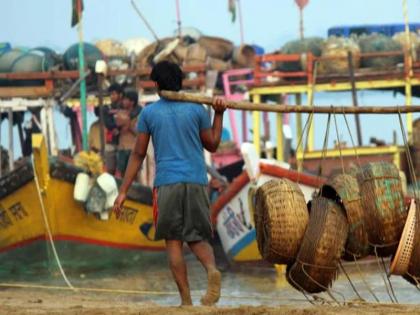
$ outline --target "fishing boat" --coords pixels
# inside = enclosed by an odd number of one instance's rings
[[[68,247],[71,243],[73,251],[77,248],[77,244],[88,244],[102,247],[148,251],[160,251],[164,249],[164,243],[160,241],[154,241],[154,232],[151,188],[134,184],[128,195],[128,199],[124,206],[121,216],[117,217],[110,211],[108,220],[102,220],[96,215],[87,213],[82,204],[77,202],[73,197],[76,176],[82,170],[68,163],[55,159],[49,159],[43,135],[33,135],[33,162],[28,159],[15,169],[3,176],[0,180],[0,256],[11,258],[17,249],[37,243],[53,242],[59,250],[61,246]],[[40,251],[30,258],[34,261],[48,258],[48,251]],[[83,255],[78,258],[83,261]]]

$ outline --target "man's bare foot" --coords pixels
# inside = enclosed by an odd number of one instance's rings
[[[221,273],[215,268],[213,269],[208,271],[208,286],[206,294],[201,298],[201,302],[203,306],[204,305],[208,306],[213,305],[218,302],[219,298],[220,298],[221,284]]]
[[[191,306],[193,305],[190,293],[189,292],[182,294],[181,292],[181,306]]]

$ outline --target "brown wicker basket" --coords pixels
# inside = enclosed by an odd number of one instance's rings
[[[408,268],[408,272],[403,276],[407,281],[414,285],[420,286],[420,202],[416,199],[416,225],[417,225],[411,257]]]
[[[286,179],[276,179],[268,182],[259,187],[256,194],[256,205],[254,215],[258,247],[261,254],[264,259],[272,263],[283,264],[293,263],[295,259],[304,235],[309,218],[309,216],[304,196],[300,188],[297,184]]]
[[[287,281],[294,287],[309,293],[319,293],[324,291],[330,286],[337,275],[337,269],[340,258],[344,250],[345,243],[348,235],[348,223],[343,208],[334,201],[324,197],[317,197],[312,201],[309,221],[302,245],[299,251],[295,263],[287,269]]]
[[[393,258],[389,270],[390,274],[397,275],[403,275],[408,272],[408,267],[409,267],[414,245],[417,227],[416,210],[416,202],[412,198],[410,205],[407,218],[402,234],[396,253]]]
[[[364,215],[358,183],[356,177],[348,174],[338,174],[331,177],[321,189],[322,196],[329,198],[343,204],[347,217],[349,225],[349,233],[345,249],[345,254],[343,258],[351,261],[355,258],[362,258],[368,256],[371,252],[371,248],[369,245],[367,230]]]
[[[394,164],[382,162],[365,164],[357,175],[362,199],[362,204],[365,211],[365,217],[369,241],[371,245],[376,247],[379,256],[386,257],[394,254],[398,245],[404,226],[407,214],[407,210],[404,203],[401,181],[398,170]]]

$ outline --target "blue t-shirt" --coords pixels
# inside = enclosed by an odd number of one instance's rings
[[[207,112],[203,106],[191,103],[169,101],[161,98],[159,101],[145,107],[139,116],[137,129],[139,133],[146,133],[151,135],[154,149],[156,168],[155,187],[177,183],[193,183],[207,185],[207,180],[206,167],[203,152],[203,146],[200,137],[200,131],[211,128],[211,124],[209,116]]]

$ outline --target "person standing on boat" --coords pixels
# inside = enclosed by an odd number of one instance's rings
[[[104,107],[104,122],[106,129],[105,162],[107,172],[111,174],[115,174],[116,168],[116,155],[118,143],[119,133],[118,127],[117,127],[114,116],[118,110],[122,108],[123,89],[121,85],[114,83],[108,89],[111,101],[110,105]]]
[[[137,119],[142,108],[138,104],[138,93],[133,90],[124,91],[124,95],[122,101],[122,108],[118,110],[115,116],[115,121],[119,131],[118,136],[117,163],[117,171],[122,177],[125,174],[127,167],[130,155],[134,147],[136,141],[137,131]]]
[[[223,116],[226,106],[224,100],[216,97],[213,102],[215,113],[212,125],[208,114],[204,107],[198,104],[171,101],[162,97],[158,101],[144,108],[139,118],[138,125],[138,135],[120,191],[114,205],[114,212],[119,216],[129,188],[145,158],[150,137],[154,147],[156,166],[156,174],[153,191],[154,215],[156,231],[155,240],[165,239],[169,265],[180,294],[182,305],[192,305],[186,265],[182,251],[184,241],[207,271],[208,283],[207,293],[201,298],[202,305],[214,305],[220,299],[221,274],[216,268],[213,250],[209,242],[212,237],[212,226],[210,220],[209,200],[207,190],[207,178],[203,147],[211,152],[215,152],[220,142],[222,130]],[[182,89],[182,82],[183,74],[178,65],[167,61],[161,61],[154,66],[150,77],[157,85],[158,90],[178,91]]]

